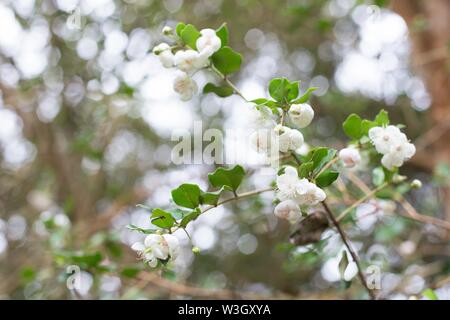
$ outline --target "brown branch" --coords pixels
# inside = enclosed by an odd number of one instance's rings
[[[358,277],[368,293],[371,299],[376,299],[376,297],[373,291],[369,288],[365,277],[362,271],[361,266],[359,259],[354,251],[351,246],[345,233],[336,219],[325,201],[323,201],[322,204],[327,214],[340,235],[341,238],[344,244],[348,250],[354,261],[357,267],[358,273]]]

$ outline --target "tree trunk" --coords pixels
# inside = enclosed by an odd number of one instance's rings
[[[450,24],[450,0],[393,0],[392,5],[393,10],[403,17],[408,25],[412,44],[412,61],[414,70],[422,77],[432,98],[432,104],[430,112],[431,121],[434,126],[442,126],[450,122],[450,65],[449,60]],[[447,131],[424,148],[430,164],[435,165],[440,162],[450,163],[450,133]],[[446,219],[450,221],[450,186],[446,186],[444,206],[446,214]],[[422,28],[418,27],[419,21],[425,21]]]

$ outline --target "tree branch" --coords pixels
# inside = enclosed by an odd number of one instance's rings
[[[361,282],[367,291],[371,299],[376,299],[376,297],[373,291],[369,288],[364,275],[361,268],[360,262],[356,254],[348,241],[347,237],[345,233],[334,216],[330,209],[325,201],[323,201],[322,204],[326,212],[333,224],[336,228],[337,229],[344,244],[348,250],[354,261],[357,266],[358,271],[358,275],[360,279]]]

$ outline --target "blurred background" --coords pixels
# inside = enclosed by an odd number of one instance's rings
[[[266,97],[267,82],[276,75],[302,81],[302,88],[319,87],[310,101],[316,113],[315,121],[304,133],[309,144],[340,148],[347,144],[340,125],[352,111],[370,118],[383,108],[389,112],[392,122],[406,125],[405,131],[418,148],[415,157],[401,169],[406,175],[422,180],[424,187],[406,194],[402,201],[393,202],[390,212],[378,203],[366,204],[380,207],[377,219],[361,221],[357,215],[345,227],[365,266],[376,264],[382,270],[381,293],[385,299],[407,299],[431,288],[440,299],[450,299],[450,259],[449,228],[409,218],[411,212],[450,222],[450,0],[296,0],[159,1],[145,0],[0,0],[0,297],[4,299],[212,298],[243,297],[354,299],[367,297],[357,280],[349,288],[339,281],[338,260],[339,238],[332,229],[323,234],[320,242],[306,246],[289,245],[289,226],[273,217],[273,193],[215,209],[191,224],[192,243],[201,249],[201,254],[194,257],[188,237],[177,233],[185,248],[172,269],[158,274],[148,272],[129,247],[143,236],[124,227],[129,223],[150,228],[149,213],[135,204],[162,207],[170,205],[170,190],[187,181],[207,187],[207,173],[215,169],[212,165],[174,166],[170,159],[173,129],[192,130],[194,121],[203,120],[203,128],[233,129],[241,123],[243,103],[237,97],[221,98],[211,95],[199,95],[186,104],[172,91],[173,71],[164,69],[150,50],[163,39],[161,28],[182,21],[202,28],[216,28],[226,21],[230,32],[230,45],[244,55],[243,69],[232,79],[248,98]],[[242,190],[268,186],[271,180],[255,174],[247,178]],[[72,274],[80,274],[82,287],[71,291],[67,284]],[[345,175],[339,187],[349,189],[349,197],[359,195]],[[199,71],[195,76],[200,88],[213,76]],[[370,186],[370,172],[361,171],[355,173]]]

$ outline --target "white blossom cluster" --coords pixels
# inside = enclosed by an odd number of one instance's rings
[[[144,240],[144,242],[137,242],[133,244],[131,248],[138,253],[141,258],[151,267],[156,267],[158,263],[158,259],[165,261],[168,259],[175,259],[178,255],[180,250],[180,246],[178,238],[170,234],[165,234],[161,235],[157,234],[149,234]]]
[[[255,122],[260,124],[260,126],[256,131],[251,134],[250,139],[251,144],[254,149],[259,152],[263,152],[269,154],[274,154],[272,148],[277,148],[276,153],[280,152],[284,153],[297,150],[304,145],[304,139],[303,135],[299,130],[291,128],[281,124],[276,125],[273,121],[270,120],[270,113],[269,115],[264,107],[254,111],[260,115],[255,117]],[[314,112],[310,105],[306,104],[293,104],[288,111],[290,121],[297,127],[304,128],[310,124],[314,116]]]
[[[369,130],[369,137],[372,143],[375,147],[378,153],[383,154],[381,162],[383,166],[390,170],[394,169],[396,167],[401,167],[405,161],[409,159],[414,155],[416,150],[414,145],[410,143],[405,134],[401,132],[399,128],[392,125],[385,127],[374,127]]]
[[[178,69],[173,85],[174,91],[178,93],[183,101],[191,100],[193,96],[198,90],[198,87],[196,83],[192,78],[193,73],[207,66],[209,62],[209,58],[221,47],[221,40],[216,34],[215,30],[211,29],[204,29],[200,31],[201,36],[197,39],[196,44],[197,50],[190,49],[184,50],[178,50],[173,54],[173,48],[166,43],[162,43],[154,47],[153,51],[159,58],[163,66],[167,68],[171,68],[174,67]],[[167,34],[169,32],[164,27],[163,33]]]
[[[281,218],[289,220],[292,224],[298,222],[302,216],[301,211],[299,206],[313,206],[325,200],[326,196],[324,191],[313,183],[304,178],[299,179],[297,171],[294,167],[288,166],[284,169],[284,173],[278,176],[276,180],[277,189],[277,198],[281,201],[275,208],[275,215]]]

